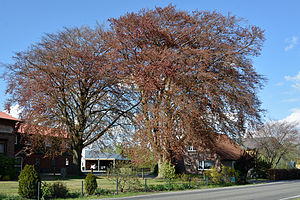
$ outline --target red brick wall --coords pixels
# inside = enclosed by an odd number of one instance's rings
[[[72,156],[59,156],[55,158],[55,167],[51,158],[47,157],[44,158],[43,155],[39,154],[34,154],[30,156],[25,158],[23,162],[23,168],[26,164],[30,165],[34,165],[37,171],[38,171],[41,173],[51,173],[55,172],[56,173],[60,173],[61,168],[66,168],[68,174],[71,173]],[[69,161],[69,165],[66,165],[66,159],[67,157]]]
[[[5,155],[12,158],[13,156],[14,158],[14,153],[15,137],[14,133],[1,132],[1,128],[0,131],[0,142],[4,144],[5,144]],[[0,119],[0,125],[8,126],[12,128],[15,126],[15,122],[13,121],[8,120]]]

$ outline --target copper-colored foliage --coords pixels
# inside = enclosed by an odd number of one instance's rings
[[[245,25],[243,20],[231,15],[225,16],[216,12],[196,11],[189,13],[185,11],[178,11],[173,5],[162,8],[158,7],[152,10],[142,10],[137,13],[129,13],[118,18],[110,19],[111,27],[115,34],[114,50],[118,57],[119,65],[126,69],[140,94],[142,103],[141,110],[137,118],[139,128],[135,136],[136,141],[154,150],[158,159],[165,158],[169,159],[184,152],[187,145],[194,145],[201,149],[212,148],[215,138],[213,133],[224,133],[236,138],[243,133],[245,128],[251,126],[259,121],[260,103],[256,95],[256,90],[262,86],[263,77],[255,72],[251,62],[251,56],[259,55],[264,39],[263,32],[259,27]]]
[[[121,17],[109,20],[110,26],[105,31],[100,28],[92,29],[87,27],[67,29],[59,33],[46,35],[41,42],[32,46],[29,50],[16,54],[14,64],[8,66],[9,71],[7,77],[9,84],[8,92],[13,96],[8,103],[18,103],[23,110],[23,117],[33,124],[62,129],[70,133],[71,145],[76,151],[74,161],[78,160],[81,149],[99,139],[114,126],[130,124],[128,119],[134,119],[137,130],[134,136],[134,142],[144,148],[151,147],[158,159],[164,157],[169,159],[184,152],[186,145],[193,145],[203,148],[211,146],[215,139],[212,133],[223,133],[234,137],[243,133],[244,129],[259,121],[260,103],[255,93],[261,85],[263,78],[254,70],[250,57],[259,55],[264,38],[262,30],[255,26],[244,25],[244,21],[234,16],[224,16],[216,12],[196,11],[191,13],[176,10],[173,5],[162,8],[158,7],[152,10],[142,10],[136,13],[129,13]]]
[[[42,38],[40,42],[31,46],[27,51],[21,52],[16,54],[14,63],[8,66],[8,74],[5,76],[8,81],[8,87],[7,92],[12,95],[7,104],[18,103],[22,109],[22,117],[25,122],[33,127],[40,128],[40,131],[28,132],[32,141],[41,139],[33,136],[40,135],[43,131],[43,127],[51,129],[48,130],[61,130],[67,132],[69,135],[75,163],[80,169],[81,152],[83,148],[97,140],[103,135],[120,120],[126,121],[125,118],[130,116],[130,111],[136,107],[139,102],[131,100],[134,93],[128,91],[131,87],[124,77],[119,68],[112,64],[112,59],[110,54],[111,48],[107,43],[110,39],[110,34],[104,31],[99,27],[94,29],[87,27],[79,28],[68,28],[56,34],[49,34]],[[41,146],[45,143],[40,142]]]

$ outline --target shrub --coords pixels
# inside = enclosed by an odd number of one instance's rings
[[[115,183],[114,184],[116,183],[116,178],[118,178],[118,186],[121,192],[130,191],[135,192],[133,191],[137,191],[140,189],[141,183],[138,177],[138,175],[136,171],[132,170],[131,166],[129,165],[123,165],[122,167],[118,168],[109,168],[108,172],[108,176],[111,181]]]
[[[172,184],[172,187],[171,188],[175,190],[184,190],[189,188],[189,184],[187,183],[178,183],[176,184]]]
[[[254,170],[257,176],[257,178],[267,178],[267,170],[271,168],[271,164],[261,159],[257,159],[255,163],[255,166]]]
[[[268,169],[267,171],[268,177],[269,179],[274,180],[291,180],[300,179],[300,169]]]
[[[17,168],[16,170],[14,166],[15,164],[15,159],[13,158],[9,158],[5,156],[0,154],[0,177],[2,177],[2,180],[9,180],[13,179],[17,177]]]
[[[159,184],[153,185],[152,184],[148,186],[148,189],[152,191],[161,191],[168,190],[168,186],[167,188],[166,185]]]
[[[97,189],[97,185],[96,176],[91,173],[90,173],[86,176],[85,181],[85,190],[88,195],[90,195],[94,194],[95,190]]]
[[[66,197],[68,193],[68,189],[67,189],[66,185],[60,182],[56,182],[50,185],[50,187],[51,197],[54,198],[64,198]]]
[[[97,196],[104,195],[108,195],[113,194],[113,191],[112,191],[108,189],[97,188],[95,191],[95,193]]]
[[[39,174],[38,174],[33,165],[26,165],[19,175],[19,185],[18,192],[21,197],[26,198],[32,199],[37,197],[37,191],[38,183],[40,180]]]
[[[183,181],[188,181],[190,177],[189,175],[183,173],[181,174],[177,174],[175,175],[175,179],[179,179]]]
[[[211,169],[204,172],[207,177],[213,180],[212,181],[212,182],[217,184],[221,184],[222,182],[222,176],[218,169],[216,168],[211,168]]]
[[[162,164],[161,167],[160,171],[161,171],[163,178],[171,179],[175,178],[175,168],[170,162],[165,160]]]
[[[255,161],[254,162],[255,158],[254,157],[249,155],[250,154],[244,154],[236,161],[234,165],[234,169],[236,170],[237,174],[236,178],[236,182],[239,184],[246,184],[247,182],[247,176],[248,170],[254,167]]]
[[[51,191],[50,184],[45,183],[47,182],[42,182],[41,187],[41,192],[42,200],[49,199],[51,196]]]
[[[81,192],[68,192],[67,197],[70,198],[74,198],[72,199],[79,198],[81,197]]]
[[[205,175],[212,179],[212,182],[216,184],[221,184],[230,183],[232,179],[232,177],[236,177],[238,175],[233,168],[224,166],[221,167],[223,168],[219,171],[217,168],[213,168],[210,170],[205,171]]]

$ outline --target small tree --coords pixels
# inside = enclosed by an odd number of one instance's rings
[[[94,194],[94,193],[98,186],[97,185],[96,176],[91,173],[90,173],[86,176],[85,181],[85,190],[88,195],[90,195]]]
[[[164,161],[162,164],[161,169],[160,168],[161,172],[163,178],[172,179],[175,177],[175,167],[171,164],[172,163],[168,161]]]
[[[19,185],[18,192],[20,196],[24,198],[33,199],[37,197],[38,189],[38,183],[40,180],[39,174],[38,174],[33,165],[26,165],[19,175]]]

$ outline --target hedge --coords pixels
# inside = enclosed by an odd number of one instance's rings
[[[300,169],[269,169],[267,170],[268,178],[271,180],[291,180],[300,179]]]

